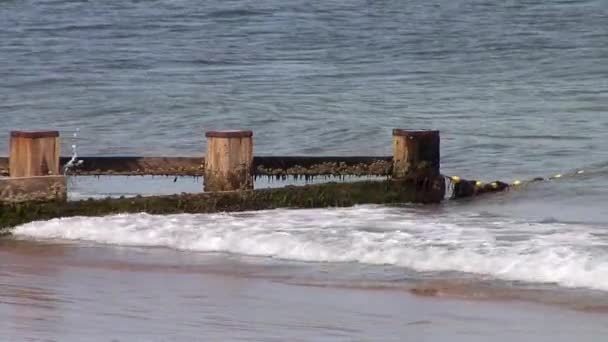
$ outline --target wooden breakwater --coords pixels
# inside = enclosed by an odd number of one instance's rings
[[[414,179],[391,180],[381,181],[366,181],[350,183],[331,183],[300,186],[288,186],[279,188],[217,192],[208,192],[193,194],[104,199],[99,200],[34,202],[6,203],[0,206],[0,227],[9,227],[37,220],[45,220],[59,217],[82,216],[96,216],[120,213],[135,213],[144,212],[153,214],[202,213],[229,212],[283,208],[308,208],[343,207],[361,204],[417,203],[439,203],[443,198],[444,180],[425,185]]]
[[[393,156],[318,157],[280,156],[254,156],[253,133],[249,131],[219,131],[207,132],[207,153],[200,157],[81,157],[78,163],[70,163],[71,158],[59,157],[59,135],[55,132],[12,132],[11,137],[11,153],[8,159],[0,159],[0,168],[10,177],[0,179],[0,227],[8,227],[35,220],[78,215],[88,216],[121,213],[146,212],[156,214],[183,213],[201,213],[282,208],[303,208],[345,206],[360,204],[439,203],[446,197],[446,178],[440,172],[440,140],[438,131],[394,129],[392,142]],[[197,194],[189,194],[66,202],[67,186],[62,171],[69,165],[69,175],[142,175],[203,176],[204,192]],[[291,177],[307,179],[322,176],[369,176],[383,176],[382,180],[376,180],[283,187],[275,189],[254,189],[255,177],[274,177],[280,179]],[[501,191],[508,188],[508,184],[497,182],[482,186],[478,182],[448,178],[452,184],[454,197],[469,197],[483,193]],[[29,187],[22,184],[36,184]]]

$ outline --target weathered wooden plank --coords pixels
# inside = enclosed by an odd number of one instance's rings
[[[196,157],[150,157],[128,156],[111,156],[109,157],[78,157],[83,162],[77,167],[69,172],[70,175],[170,175],[193,176],[201,176],[203,172],[203,166],[204,158]],[[71,159],[64,156],[61,160],[63,166]]]
[[[276,176],[287,175],[292,176],[347,175],[354,175],[358,176],[369,175],[385,176],[391,174],[392,162],[392,157],[388,156],[290,156],[254,156],[253,161],[253,174],[260,176]],[[83,161],[82,165],[69,173],[77,175],[160,175],[183,176],[203,176],[203,167],[205,159],[201,157],[151,157],[129,156],[116,156],[102,157],[87,156],[77,158]],[[8,158],[0,156],[0,175],[8,176]],[[69,161],[71,157],[61,157],[60,162],[62,167]]]
[[[255,157],[253,174],[257,176],[275,176],[279,177],[284,176],[322,176],[327,175],[344,176],[348,175],[359,176],[373,175],[374,176],[387,176],[391,174],[392,164],[392,157],[355,156],[343,157],[327,156],[329,157],[308,157],[304,156],[282,157]]]
[[[207,152],[205,160],[204,185],[205,191],[228,191],[253,189],[252,165],[253,157],[253,135],[251,131],[212,131],[206,133],[207,141]]]
[[[429,175],[436,175],[440,174],[440,140],[439,131],[421,130],[411,130],[395,129],[393,132],[393,177],[402,177],[408,175],[418,174]]]

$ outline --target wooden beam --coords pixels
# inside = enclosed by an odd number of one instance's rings
[[[381,176],[390,175],[392,164],[392,156],[255,156],[253,160],[253,174],[258,176],[277,175],[331,175],[333,171],[337,175],[376,175]],[[152,157],[130,156],[116,156],[102,157],[87,156],[77,158],[83,161],[82,165],[69,173],[76,175],[157,175],[180,176],[202,176],[205,158],[199,157]],[[8,169],[9,165],[7,157],[0,157],[0,176],[8,176]],[[69,161],[71,157],[60,157],[61,168]]]

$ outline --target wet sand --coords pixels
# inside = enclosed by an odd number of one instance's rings
[[[539,341],[599,341],[608,333],[608,314],[577,311],[564,307],[523,301],[519,298],[501,298],[486,290],[487,298],[465,298],[466,292],[446,285],[438,292],[410,291],[430,284],[399,283],[389,286],[385,283],[359,281],[345,287],[348,272],[340,266],[310,268],[232,255],[182,252],[161,248],[116,247],[82,243],[53,243],[3,239],[0,243],[0,329],[7,341],[240,341],[486,341],[534,340]]]

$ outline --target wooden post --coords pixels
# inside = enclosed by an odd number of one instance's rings
[[[421,130],[413,130],[393,129],[393,178],[400,178],[410,176],[436,176],[440,175],[440,140],[439,131]]]
[[[55,131],[37,132],[28,132],[12,131],[10,137],[10,149],[9,172],[10,177],[30,177],[39,176],[60,175],[60,166],[59,161],[60,149],[59,132]]]
[[[67,201],[67,180],[65,176],[41,176],[39,177],[28,177],[6,178],[0,179],[0,204],[5,203],[32,202],[63,201]]]
[[[250,131],[211,131],[206,133],[207,143],[207,151],[205,160],[204,187],[204,191],[224,191],[247,190],[253,189],[252,163],[253,161],[253,133]]]

